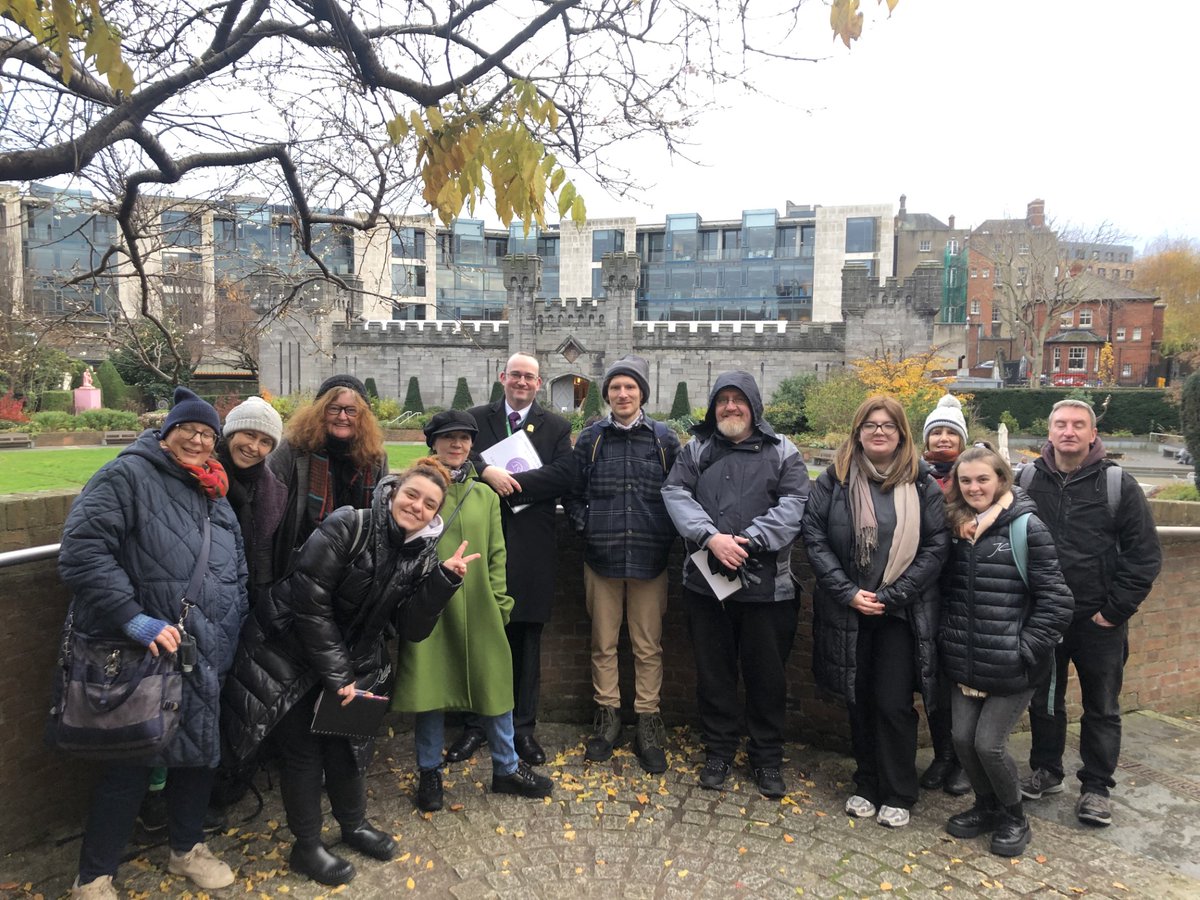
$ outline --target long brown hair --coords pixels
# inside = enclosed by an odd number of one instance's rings
[[[848,480],[852,461],[857,463],[861,469],[863,465],[863,450],[858,438],[863,424],[874,411],[883,410],[897,424],[899,441],[889,473],[881,486],[884,492],[891,491],[896,485],[916,481],[919,474],[920,455],[912,439],[911,429],[904,409],[898,401],[887,395],[876,395],[865,400],[855,412],[850,436],[837,450],[834,461],[835,474],[838,481],[844,483]]]
[[[351,442],[350,456],[356,468],[365,468],[381,463],[385,458],[382,430],[368,402],[352,389],[339,386],[320,395],[312,403],[298,409],[287,424],[286,437],[291,447],[310,453],[320,451],[325,447],[328,431],[326,420],[326,411],[344,391],[354,395],[357,414],[353,420],[355,427],[355,435]]]
[[[966,450],[959,456],[951,470],[945,490],[946,498],[946,518],[951,529],[957,531],[959,526],[971,520],[977,513],[967,502],[960,489],[957,478],[959,467],[965,463],[982,462],[989,464],[995,473],[997,480],[997,487],[992,501],[998,500],[1011,490],[1013,482],[1013,474],[1011,468],[1001,455],[989,447],[976,446]]]

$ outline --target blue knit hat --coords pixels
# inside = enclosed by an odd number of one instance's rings
[[[221,432],[221,423],[215,408],[187,388],[180,386],[175,389],[173,397],[173,406],[165,419],[159,431],[160,438],[165,438],[174,427],[187,422],[194,422],[206,425],[218,436]]]

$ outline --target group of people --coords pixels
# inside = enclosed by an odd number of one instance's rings
[[[697,703],[706,758],[699,784],[722,789],[745,732],[752,778],[764,797],[782,797],[787,665],[800,613],[790,551],[802,537],[814,573],[813,664],[818,683],[846,700],[856,769],[846,814],[905,826],[920,785],[976,794],[974,805],[945,825],[957,837],[991,834],[994,853],[1019,855],[1031,836],[1021,801],[1062,790],[1067,665],[1074,661],[1083,695],[1079,819],[1106,825],[1120,738],[1119,694],[1129,618],[1150,589],[1162,560],[1148,506],[1130,475],[1111,476],[1090,406],[1072,399],[1055,404],[1046,451],[1016,483],[1008,464],[988,446],[971,447],[959,403],[947,396],[927,420],[920,445],[895,399],[874,396],[860,406],[833,463],[812,483],[797,448],[765,422],[759,386],[748,372],[726,372],[714,380],[705,417],[683,447],[673,431],[646,414],[650,366],[632,354],[608,366],[601,385],[611,413],[586,427],[572,446],[568,421],[535,402],[542,383],[537,357],[517,352],[499,374],[504,396],[492,404],[434,415],[424,431],[432,455],[389,475],[381,434],[361,381],[348,375],[330,377],[287,423],[261,398],[250,398],[220,419],[213,407],[183,387],[159,430],[148,430],[90,480],[68,515],[59,561],[77,627],[88,633],[124,635],[158,655],[194,639],[199,661],[185,678],[180,730],[160,756],[106,765],[92,799],[73,897],[116,898],[112,880],[154,772],[165,767],[169,869],[207,891],[233,883],[233,873],[204,843],[204,823],[219,763],[240,765],[268,748],[278,756],[293,870],[329,886],[348,883],[355,866],[323,841],[322,791],[327,794],[343,845],[374,859],[390,859],[396,843],[367,819],[365,777],[372,739],[312,732],[314,705],[385,695],[393,709],[415,714],[418,808],[430,813],[444,806],[443,768],[490,746],[493,791],[533,798],[551,797],[553,782],[533,769],[547,760],[536,734],[543,632],[555,596],[557,500],[583,541],[595,713],[585,758],[606,761],[625,736],[616,656],[620,628],[627,621],[634,662],[634,751],[645,772],[666,771],[668,743],[660,708],[669,552],[678,536],[686,545],[682,592],[696,665]],[[519,473],[485,463],[482,453],[518,431],[526,435],[542,466]],[[1033,727],[1032,775],[1020,782],[1006,739],[1026,707]],[[918,780],[916,691],[923,697],[934,739],[935,761]],[[199,562],[205,575],[192,603],[180,600]],[[454,713],[462,728],[444,751],[446,712]]]

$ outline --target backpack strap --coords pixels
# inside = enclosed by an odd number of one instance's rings
[[[1027,491],[1035,474],[1033,461],[1021,466],[1017,473],[1017,484]]]
[[[1023,582],[1029,588],[1028,561],[1028,523],[1031,513],[1025,513],[1013,519],[1009,527],[1009,535],[1014,561]]]
[[[1117,517],[1120,504],[1123,482],[1123,471],[1120,466],[1115,464],[1106,468],[1106,489],[1108,510],[1114,521]]]
[[[350,546],[350,554],[347,562],[353,562],[365,549],[367,543],[368,533],[366,526],[367,517],[370,513],[370,509],[356,509],[355,530]]]

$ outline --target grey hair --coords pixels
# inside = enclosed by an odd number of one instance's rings
[[[1087,411],[1089,415],[1091,426],[1096,429],[1097,424],[1097,420],[1095,412],[1092,406],[1083,400],[1075,399],[1064,399],[1057,402],[1053,405],[1047,421],[1053,419],[1055,413],[1061,408],[1070,407],[1079,408]]]

